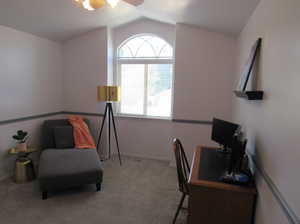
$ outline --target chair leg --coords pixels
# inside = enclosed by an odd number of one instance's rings
[[[42,194],[42,200],[46,200],[48,197],[48,192],[47,191],[43,191]]]
[[[96,186],[97,191],[101,191],[101,183],[97,183]]]
[[[182,208],[182,205],[186,196],[187,195],[183,193],[183,195],[182,196],[179,204],[176,212],[173,220],[173,224],[177,223],[176,222],[176,220],[181,208]]]

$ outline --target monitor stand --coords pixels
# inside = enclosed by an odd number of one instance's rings
[[[228,147],[224,145],[220,145],[220,148],[217,149],[217,152],[226,154],[230,153],[229,148]]]
[[[234,173],[232,172],[225,171],[221,177],[220,176],[220,181],[227,183],[233,183],[234,181]]]

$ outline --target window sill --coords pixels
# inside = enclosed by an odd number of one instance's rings
[[[170,117],[163,117],[147,116],[132,115],[128,114],[116,114],[115,117],[122,118],[137,119],[155,120],[168,121],[172,121],[172,118]]]

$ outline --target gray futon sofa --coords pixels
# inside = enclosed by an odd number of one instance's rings
[[[74,149],[73,128],[66,118],[61,120],[48,120],[43,123],[42,130],[42,152],[40,157],[38,178],[42,194],[42,199],[47,199],[48,193],[50,191],[69,188],[87,184],[95,184],[98,192],[101,188],[103,173],[100,160],[96,149]],[[86,122],[89,127],[89,123],[86,119]]]

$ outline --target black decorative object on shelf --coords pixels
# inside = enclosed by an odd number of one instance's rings
[[[262,91],[243,91],[245,92],[241,91],[234,91],[234,92],[236,96],[241,98],[245,98],[249,100],[262,100],[263,98],[264,92]]]
[[[262,91],[258,91],[254,90],[252,91],[248,91],[246,90],[249,79],[254,66],[255,62],[256,59],[261,46],[262,38],[259,38],[255,43],[251,49],[250,55],[247,62],[240,79],[238,87],[238,90],[234,91],[235,95],[238,97],[244,98],[250,100],[262,100],[263,98],[264,92]]]

